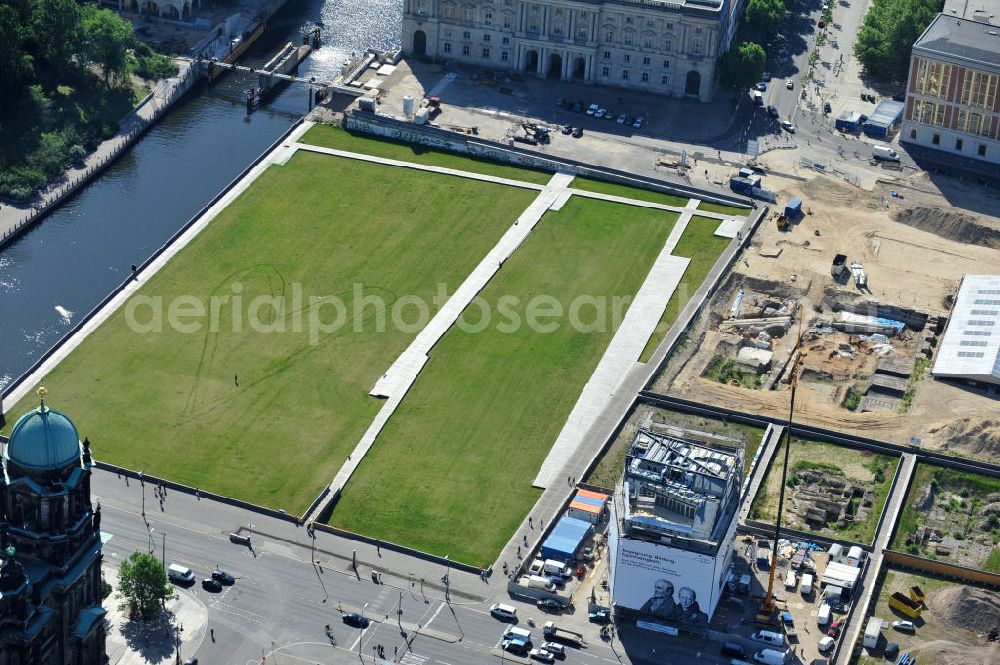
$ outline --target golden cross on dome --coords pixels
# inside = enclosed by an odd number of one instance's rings
[[[44,399],[48,392],[45,387],[39,387],[36,392],[40,399],[41,406],[45,407],[44,406]]]

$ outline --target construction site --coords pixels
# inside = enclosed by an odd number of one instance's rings
[[[966,273],[1000,273],[1000,228],[994,218],[946,207],[941,192],[910,190],[903,196],[878,180],[867,189],[811,172],[809,180],[778,169],[797,170],[776,158],[768,164],[770,186],[778,186],[779,200],[802,198],[802,214],[790,221],[781,211],[762,224],[747,248],[670,358],[649,390],[749,413],[770,414],[787,410],[788,386],[800,331],[802,342],[796,420],[843,432],[984,459],[1000,454],[1000,419],[989,417],[997,411],[996,389],[935,380],[929,371],[961,280]]]

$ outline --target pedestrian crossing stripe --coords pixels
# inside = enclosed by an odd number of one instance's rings
[[[411,652],[407,652],[402,657],[399,662],[404,665],[422,665],[426,662],[428,658],[424,656],[420,656]]]

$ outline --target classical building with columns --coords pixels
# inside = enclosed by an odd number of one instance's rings
[[[39,407],[21,416],[14,426],[0,460],[0,665],[102,665],[107,664],[105,614],[102,604],[101,567],[100,506],[92,507],[90,481],[92,461],[89,440],[80,441],[75,427],[67,416],[46,406],[43,400]]]
[[[710,101],[714,90],[716,61],[730,46],[738,21],[739,0],[405,0],[401,43],[407,56],[449,59],[465,64],[524,72],[538,77],[632,88],[662,94]]]

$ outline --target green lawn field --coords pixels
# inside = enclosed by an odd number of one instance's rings
[[[530,484],[615,331],[609,325],[604,332],[577,332],[563,320],[555,332],[537,332],[524,324],[513,332],[503,332],[495,324],[476,334],[452,328],[435,348],[430,360],[348,484],[332,515],[331,524],[479,566],[489,566],[540,494]],[[524,321],[527,301],[540,294],[553,296],[566,307],[578,295],[632,295],[639,289],[678,216],[673,213],[574,197],[558,212],[548,211],[533,232],[481,294],[495,312],[502,297],[520,299],[511,309]],[[473,305],[470,321],[478,320],[478,309]]]
[[[335,125],[318,124],[307,131],[300,141],[307,144],[431,166],[436,166],[545,185],[551,178],[554,173],[479,160],[423,146],[353,134]]]
[[[330,480],[383,404],[366,393],[416,335],[391,325],[377,333],[374,305],[364,311],[363,333],[353,330],[354,283],[363,284],[364,294],[381,296],[389,307],[402,295],[416,295],[430,304],[440,282],[453,291],[537,195],[534,191],[300,151],[284,166],[273,166],[141,289],[141,297],[162,297],[163,309],[178,295],[206,303],[213,296],[242,296],[241,332],[233,331],[234,300],[220,306],[217,332],[202,329],[185,335],[172,329],[142,334],[128,328],[124,307],[90,336],[44,379],[50,405],[68,414],[91,441],[96,458],[197,487],[295,513],[303,511]],[[299,283],[303,299],[339,295],[347,307],[348,325],[311,343],[307,313],[298,333],[290,300],[283,318],[270,307],[261,308],[255,321],[286,326],[286,332],[260,332],[249,329],[250,304],[256,295],[293,297]],[[8,421],[38,404],[33,394],[8,411]],[[153,305],[136,309],[134,318],[142,324],[151,321]],[[332,321],[337,313],[326,309],[322,319]]]
[[[687,198],[663,193],[645,189],[627,186],[620,184],[580,177],[575,177],[571,184],[572,188],[598,193],[651,202],[669,206],[685,207],[690,199]]]
[[[721,221],[711,218],[693,216],[673,253],[678,256],[687,257],[691,259],[680,283],[666,305],[662,318],[647,343],[639,359],[642,363],[648,361],[676,319],[680,312],[701,285],[716,260],[729,243],[730,239],[713,235]]]

